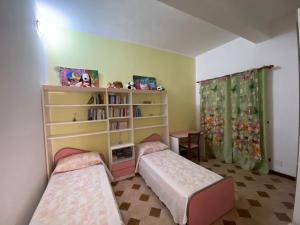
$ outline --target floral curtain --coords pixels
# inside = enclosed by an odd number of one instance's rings
[[[267,143],[266,136],[266,103],[265,99],[266,95],[266,81],[265,70],[256,70],[236,75],[231,77],[231,91],[232,113],[232,133],[233,155],[233,160],[241,165],[242,168],[249,170],[256,169],[263,173],[267,173],[268,171]]]
[[[201,128],[205,133],[206,151],[221,160],[230,163],[233,161],[239,163],[242,168],[249,170],[254,169],[264,173],[268,173],[268,158],[267,149],[268,151],[266,136],[267,138],[266,113],[266,81],[265,70],[254,70],[232,76],[228,76],[211,80],[201,82],[200,92],[201,98],[200,118]]]
[[[228,138],[228,134],[230,134],[230,123],[224,121],[230,121],[229,116],[230,103],[230,99],[228,93],[230,89],[230,82],[229,77],[223,77],[219,79],[208,80],[201,82],[201,86],[200,90],[201,94],[201,128],[205,133],[206,151],[219,159],[228,163],[232,163],[232,149],[231,138]]]

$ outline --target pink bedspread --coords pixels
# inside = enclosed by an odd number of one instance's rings
[[[114,196],[103,165],[95,165],[90,167],[58,174],[52,176],[41,200],[32,218],[30,225],[82,225],[123,225]]]

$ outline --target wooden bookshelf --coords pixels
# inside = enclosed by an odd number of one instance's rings
[[[42,88],[42,98],[44,129],[45,145],[48,176],[50,176],[53,166],[53,155],[58,149],[54,148],[56,141],[73,140],[86,137],[92,137],[98,140],[100,136],[104,136],[105,143],[100,147],[106,151],[108,166],[117,179],[133,176],[135,163],[134,162],[135,154],[134,145],[141,141],[136,137],[143,138],[147,136],[147,132],[155,132],[160,133],[165,143],[169,146],[168,113],[168,100],[166,91],[135,90],[121,89],[91,88],[63,87],[59,86],[44,85]],[[113,152],[122,151],[122,149],[131,149],[132,157],[124,158],[117,160],[113,160]],[[92,108],[105,114],[105,119],[88,119],[88,110]],[[119,121],[127,121],[127,127],[120,129],[111,130],[111,123],[115,123]],[[111,112],[122,108],[126,109],[125,116],[114,116],[110,115]],[[87,104],[88,101],[91,96],[96,96],[102,100],[101,104]],[[139,117],[134,117],[134,107],[140,107],[143,115]],[[76,121],[72,121],[73,113],[77,116]],[[68,95],[73,95],[78,96],[72,98]],[[119,168],[126,168],[125,172]],[[151,103],[144,103],[146,100]]]

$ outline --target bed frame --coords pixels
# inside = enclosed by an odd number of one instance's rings
[[[225,177],[219,181],[210,185],[203,189],[199,191],[194,193],[190,198],[188,204],[187,211],[188,225],[209,225],[216,221],[229,211],[234,208],[235,204],[234,193],[234,179],[231,177]],[[161,138],[159,134],[152,134],[144,139],[142,142],[161,141]]]
[[[229,211],[234,208],[235,204],[234,193],[234,182],[232,177],[227,177],[195,193],[190,197],[188,205],[187,213],[188,221],[188,225],[207,225],[211,224],[217,220]]]

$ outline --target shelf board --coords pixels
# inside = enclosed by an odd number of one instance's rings
[[[164,124],[159,124],[161,125],[153,125],[147,126],[137,127],[133,129],[135,130],[147,129],[154,128],[165,127],[168,125]]]
[[[122,158],[118,160],[114,161],[112,161],[112,164],[115,164],[127,161],[133,160],[135,158],[133,157],[129,157],[127,158]]]
[[[126,117],[109,117],[109,120],[114,120],[125,119],[129,119],[132,117],[128,116]]]
[[[122,129],[112,130],[108,131],[111,133],[126,132],[131,130],[131,128],[130,128],[126,129]]]
[[[132,104],[107,104],[110,106],[130,106]]]
[[[58,122],[46,123],[46,126],[64,125],[71,125],[75,124],[73,125],[79,124],[92,123],[107,122],[107,119],[102,119],[104,120],[94,120],[78,121],[72,121]]]
[[[73,87],[67,86],[49,85],[43,85],[43,90],[49,92],[106,92],[106,88],[91,88]]]
[[[155,116],[150,116],[136,117],[132,117],[135,119],[143,119],[158,118],[163,118],[168,116],[162,115],[153,115]]]
[[[48,140],[54,140],[70,138],[80,137],[89,136],[99,135],[103,134],[107,134],[109,132],[105,131],[100,131],[96,132],[90,132],[84,133],[70,134],[54,135],[48,137]]]
[[[110,94],[111,93],[130,93],[131,90],[126,88],[107,88],[107,92]]]
[[[51,105],[46,105],[44,106],[49,108],[54,107],[104,107],[108,104],[76,104],[72,105],[70,104],[62,105],[58,104],[55,104]]]
[[[133,106],[164,106],[168,104],[164,103],[156,103],[146,104],[143,103],[139,104],[133,104]]]
[[[115,150],[123,148],[130,147],[134,146],[134,143],[123,143],[121,144],[111,145],[111,150]]]
[[[168,92],[166,91],[149,90],[145,90],[135,89],[137,90],[132,90],[132,93],[135,94],[165,94]]]

